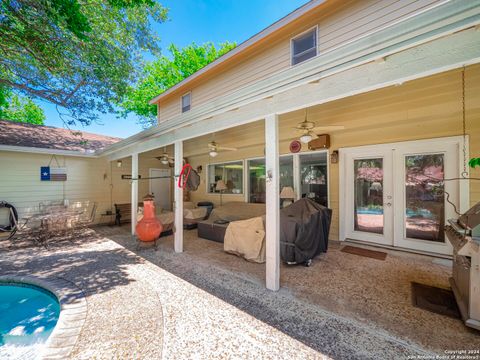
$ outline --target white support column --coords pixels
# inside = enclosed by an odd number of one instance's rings
[[[276,291],[280,289],[280,199],[279,195],[280,191],[279,174],[279,154],[278,131],[278,115],[272,114],[265,117],[265,144],[266,152],[265,156],[266,172],[266,266],[266,287],[271,290]]]
[[[135,228],[137,223],[137,219],[136,215],[138,210],[138,180],[132,180],[134,179],[138,179],[138,153],[132,153],[131,170],[132,181],[131,188],[131,232],[132,236],[135,236]]]
[[[183,252],[183,189],[178,186],[178,179],[179,178],[175,177],[174,192],[174,200],[175,222],[174,245],[174,250],[178,253]],[[183,163],[183,141],[176,141],[174,144],[174,174],[175,176],[179,175],[182,169]]]
[[[296,196],[295,201],[299,200],[301,197],[302,192],[301,185],[300,161],[300,155],[298,154],[294,154],[293,157],[293,178],[295,194]]]

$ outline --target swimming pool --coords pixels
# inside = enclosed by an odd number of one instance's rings
[[[60,312],[60,305],[57,298],[50,292],[42,288],[32,285],[20,283],[4,282],[0,282],[0,359],[7,358],[35,358],[52,332],[58,320]]]

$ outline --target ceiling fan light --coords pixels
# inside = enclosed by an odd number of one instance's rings
[[[300,139],[301,142],[306,144],[310,142],[312,140],[312,136],[308,134],[305,134],[301,136]]]
[[[209,153],[210,156],[212,157],[216,157],[218,154],[218,152],[214,150],[211,150]]]
[[[161,159],[161,163],[165,165],[168,165],[169,163],[168,158],[165,158],[165,157]]]

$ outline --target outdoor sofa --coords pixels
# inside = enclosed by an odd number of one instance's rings
[[[230,222],[249,219],[257,217],[261,217],[265,215],[265,204],[248,203],[240,202],[229,202],[220,207],[214,208],[207,220],[200,221],[198,224],[198,237],[222,243],[224,242],[225,234],[228,226]]]

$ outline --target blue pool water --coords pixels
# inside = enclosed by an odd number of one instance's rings
[[[38,287],[30,285],[15,283],[0,283],[0,359],[7,358],[35,358],[42,346],[46,341],[57,323],[60,311],[60,305],[56,297],[48,291]]]
[[[425,209],[415,209],[415,210],[407,208],[406,211],[406,216],[410,218],[411,217],[420,217],[430,219],[434,217],[432,213],[429,210]],[[370,215],[382,215],[383,213],[383,209],[376,209],[360,208],[360,206],[357,210],[357,214]]]

